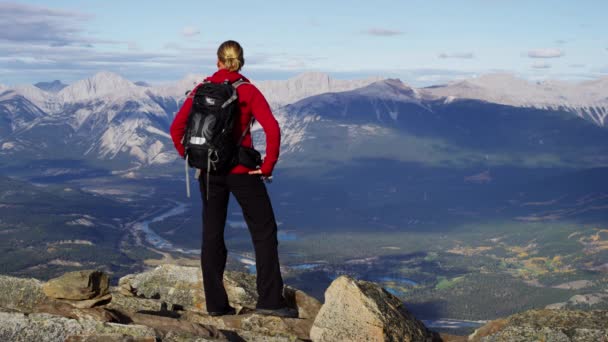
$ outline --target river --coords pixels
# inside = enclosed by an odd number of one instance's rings
[[[175,206],[168,210],[164,211],[158,215],[146,220],[134,223],[132,226],[135,230],[142,232],[147,243],[158,249],[169,252],[179,252],[179,253],[200,255],[200,249],[186,249],[177,247],[170,242],[159,235],[150,228],[151,223],[159,222],[164,220],[167,218],[185,213],[189,205],[183,203],[175,202]],[[228,254],[246,265],[249,271],[255,273],[255,259],[239,254],[240,253],[229,252]]]

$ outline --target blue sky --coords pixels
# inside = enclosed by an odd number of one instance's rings
[[[305,71],[325,71],[337,78],[356,78],[370,76],[400,77],[406,83],[418,86],[434,84],[491,72],[510,72],[529,79],[589,79],[608,75],[608,22],[604,19],[608,10],[608,0],[577,1],[553,0],[520,1],[516,0],[336,1],[331,0],[298,2],[274,1],[231,1],[221,2],[183,0],[175,3],[164,1],[87,1],[56,0],[38,1],[0,2],[0,83],[9,85],[58,79],[68,82],[88,77],[101,70],[115,71],[134,81],[143,80],[153,83],[181,79],[188,73],[207,74],[214,70],[216,47],[227,38],[240,41],[245,50],[246,66],[242,72],[254,79],[283,79]]]

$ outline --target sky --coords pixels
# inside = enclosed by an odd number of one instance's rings
[[[216,49],[226,39],[238,40],[244,48],[246,64],[242,72],[254,80],[285,79],[307,71],[325,72],[336,78],[394,77],[414,86],[426,86],[494,72],[507,72],[532,80],[544,79],[583,80],[608,76],[608,0],[460,0],[340,1],[336,0],[280,1],[226,1],[182,0],[178,2],[160,1],[68,0],[32,1],[0,2],[0,84],[12,85],[59,79],[67,83],[89,77],[99,71],[116,72],[133,81],[144,81],[154,84],[182,79],[188,74],[206,75],[215,71]]]

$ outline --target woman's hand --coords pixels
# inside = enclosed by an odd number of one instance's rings
[[[268,183],[272,182],[272,176],[267,176],[262,173],[261,169],[255,169],[257,170],[249,171],[248,174],[251,175],[261,175],[262,180]]]

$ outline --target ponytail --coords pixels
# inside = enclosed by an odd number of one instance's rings
[[[237,41],[229,40],[222,43],[219,47],[217,51],[217,56],[219,61],[223,63],[227,70],[232,71],[240,71],[243,66],[244,66],[245,62],[243,55],[243,49]]]

